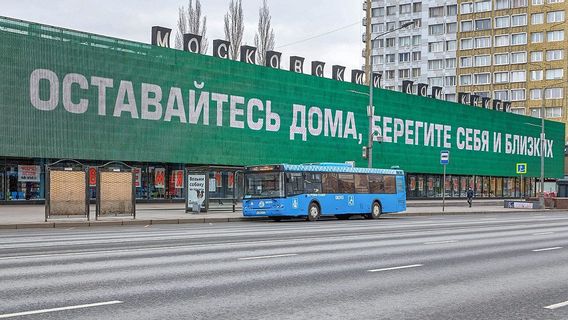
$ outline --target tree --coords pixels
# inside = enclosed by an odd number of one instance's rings
[[[275,45],[275,37],[274,32],[271,26],[271,17],[268,5],[266,0],[263,0],[263,4],[259,11],[259,16],[258,29],[254,39],[254,43],[257,48],[258,63],[261,65],[265,65],[266,59],[266,52],[274,49]]]
[[[225,39],[231,43],[230,58],[234,60],[237,60],[239,56],[239,52],[243,37],[244,31],[244,18],[242,8],[242,0],[231,0],[229,6],[229,10],[225,16],[224,21]]]
[[[177,25],[178,29],[176,36],[176,49],[183,49],[183,34],[189,33],[202,36],[200,53],[205,54],[208,48],[208,44],[206,36],[207,28],[207,17],[202,15],[200,0],[196,0],[194,8],[193,4],[193,0],[189,0],[187,12],[183,6],[179,8],[179,16]]]

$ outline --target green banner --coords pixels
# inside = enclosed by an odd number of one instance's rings
[[[355,84],[137,43],[3,18],[0,22],[0,133],[0,156],[235,165],[356,161],[358,166],[366,166],[366,161],[361,158],[362,146],[367,144],[369,121],[367,117],[368,87]],[[397,166],[406,171],[420,173],[441,173],[440,150],[450,150],[449,174],[470,174],[500,176],[516,176],[516,163],[527,163],[527,177],[540,176],[540,119],[473,107],[376,88],[374,102],[376,108],[373,129],[383,142],[376,142],[373,150],[374,166],[386,168]],[[563,177],[565,124],[545,121],[546,138],[543,142],[547,177]]]

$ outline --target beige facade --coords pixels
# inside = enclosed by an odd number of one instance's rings
[[[564,122],[568,120],[566,79],[568,79],[568,25],[566,21],[567,2],[556,0],[458,0],[459,13],[458,18],[457,92],[469,93],[511,102],[512,107],[511,112],[538,117],[541,117],[541,108],[544,104],[546,118]]]

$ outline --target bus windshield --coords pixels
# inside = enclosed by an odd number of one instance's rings
[[[269,198],[284,197],[283,176],[282,172],[270,172],[268,173],[247,173],[245,176],[245,191],[244,198]]]

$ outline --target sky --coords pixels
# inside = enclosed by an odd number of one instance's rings
[[[283,52],[283,68],[287,68],[290,55],[306,57],[304,72],[309,74],[311,61],[326,61],[326,77],[331,77],[331,66],[335,64],[345,66],[349,69],[360,69],[365,62],[361,55],[364,46],[361,41],[364,30],[361,20],[363,16],[362,1],[352,0],[268,0],[276,39],[276,51]],[[89,0],[78,1],[74,0],[21,0],[17,1],[3,1],[0,15],[18,19],[146,43],[150,43],[151,27],[155,25],[176,29],[178,8],[182,6],[187,8],[189,0]],[[229,0],[201,0],[202,9],[207,17],[207,35],[210,54],[213,39],[224,39],[223,20],[229,4]],[[242,0],[245,20],[245,27],[243,44],[253,45],[258,21],[258,10],[263,0]],[[175,47],[175,31],[171,39],[171,46]]]

